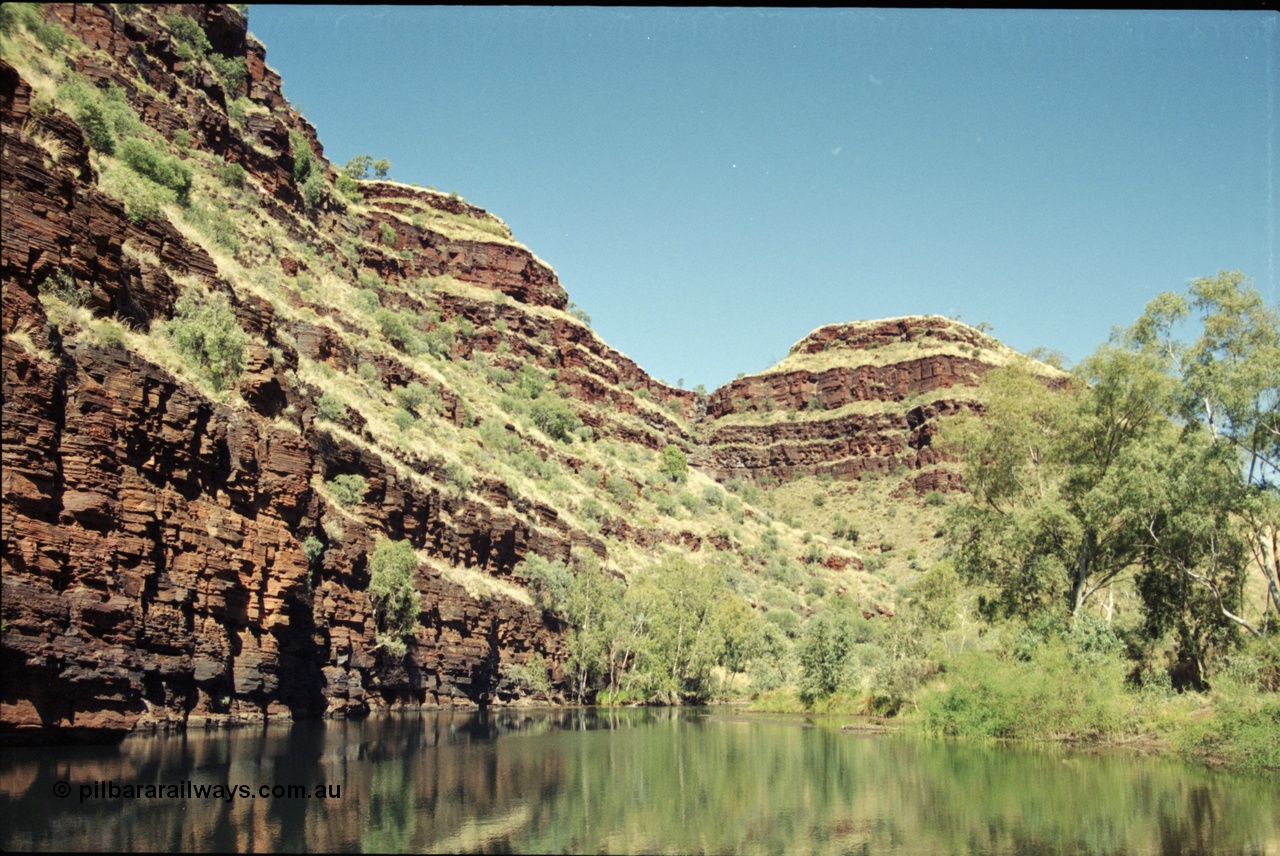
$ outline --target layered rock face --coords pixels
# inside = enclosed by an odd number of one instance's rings
[[[1003,347],[975,330],[945,319],[917,318],[823,328],[801,342],[783,364],[703,397],[662,384],[575,319],[554,271],[514,239],[502,220],[451,195],[384,181],[361,181],[358,202],[340,196],[313,128],[290,107],[242,15],[230,6],[45,4],[43,14],[79,43],[76,51],[25,65],[0,60],[3,389],[1,740],[100,739],[141,727],[364,713],[388,706],[504,703],[532,695],[528,671],[543,667],[552,700],[565,691],[566,627],[529,600],[520,563],[531,554],[567,560],[575,548],[607,560],[612,547],[731,550],[730,539],[627,518],[629,503],[646,485],[587,464],[572,444],[550,442],[508,423],[500,401],[520,373],[534,370],[596,438],[646,452],[674,443],[718,480],[829,473],[844,478],[907,468],[904,490],[951,490],[959,481],[930,445],[939,419],[979,405],[971,392]],[[226,194],[212,179],[197,188],[243,224],[238,246],[202,238],[191,212],[137,217],[103,177],[122,166],[90,151],[82,114],[56,107],[59,75],[125,100],[157,145],[211,172],[234,164],[245,170],[244,195]],[[232,395],[202,385],[164,343],[180,295],[193,289],[225,301],[248,340]],[[404,657],[388,655],[369,596],[370,556],[381,539],[408,541],[418,557],[419,614]],[[589,497],[551,500],[497,475],[494,449],[516,436],[527,467],[581,476],[587,493],[615,485],[618,511],[584,523]],[[378,419],[382,400],[417,385],[438,404],[416,445]],[[172,16],[194,20],[221,61],[244,61],[243,78],[216,74],[173,35]],[[410,359],[374,330],[383,316],[437,347],[437,365]],[[298,138],[309,145],[326,182],[322,197],[307,199],[295,152]],[[326,381],[337,379],[369,409],[322,410]],[[364,479],[355,503],[340,501],[330,486],[340,475]],[[477,396],[485,396],[487,439],[475,441]],[[467,369],[449,374],[438,366],[464,361]],[[502,379],[465,383],[483,372]]]
[[[940,419],[971,409],[982,410],[973,392],[989,368],[1009,358],[1009,349],[975,329],[949,319],[923,316],[822,327],[794,346],[788,358],[766,373],[736,379],[710,396],[706,409],[708,428],[705,467],[719,479],[764,477],[783,480],[802,475],[827,475],[853,480],[868,472],[883,475],[900,473],[902,491],[959,490],[960,479],[932,443]]]
[[[423,611],[407,657],[394,662],[378,649],[368,596],[368,558],[378,538],[408,539],[428,562],[507,579],[524,555],[567,556],[573,543],[603,549],[559,520],[553,510],[513,496],[501,482],[481,483],[468,499],[447,491],[438,460],[403,466],[313,427],[316,392],[288,377],[302,355],[342,362],[329,328],[276,319],[270,304],[231,289],[208,254],[165,219],[131,222],[121,203],[98,190],[84,135],[74,120],[56,110],[33,111],[33,89],[12,66],[0,61],[0,116],[3,120],[3,647],[0,731],[6,740],[112,736],[141,725],[358,712],[395,703],[478,704],[518,694],[499,666],[541,656],[559,683],[563,628],[519,599],[486,597],[437,572],[418,575]],[[112,8],[49,4],[46,14],[95,51],[78,59],[80,73],[124,88],[138,114],[163,134],[186,131],[194,144],[246,166],[277,217],[302,205],[287,159],[262,156],[271,143],[286,152],[289,131],[305,126],[285,109],[278,83],[234,9],[187,6],[145,10],[127,21]],[[241,325],[267,346],[251,343],[240,390],[249,409],[222,404],[137,353],[74,341],[75,323],[50,324],[41,290],[63,287],[94,314],[142,329],[170,317],[179,289],[175,277],[194,278],[229,296]],[[555,275],[520,248],[445,239],[424,231],[403,275],[438,270],[535,304],[564,305]],[[187,77],[156,17],[167,11],[199,19],[217,51],[247,57],[246,97],[281,114],[250,115],[250,139],[231,136],[217,80]],[[368,485],[359,516],[339,507],[315,486],[339,474],[362,475]],[[310,535],[325,545],[321,558],[309,559],[301,545]],[[172,97],[160,102],[141,93],[138,76]],[[463,403],[445,398],[459,421]]]

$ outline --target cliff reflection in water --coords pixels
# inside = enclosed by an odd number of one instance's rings
[[[1280,852],[1280,781],[1219,774],[1161,760],[1090,756],[855,736],[827,727],[713,711],[660,709],[615,711],[573,710],[422,714],[349,722],[304,723],[253,730],[130,738],[118,747],[8,750],[0,764],[3,848],[131,851],[666,852],[977,852],[1203,853]],[[336,798],[80,799],[80,786],[110,781],[118,785],[291,785],[342,787]],[[66,799],[54,795],[59,781],[72,787]]]

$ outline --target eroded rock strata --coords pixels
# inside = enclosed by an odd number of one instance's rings
[[[320,417],[323,378],[358,373],[383,392],[418,385],[437,402],[429,435],[438,446],[474,426],[475,393],[375,342],[364,319],[324,296],[337,280],[352,294],[367,275],[388,286],[364,300],[414,319],[413,336],[468,330],[439,340],[440,360],[472,361],[509,388],[518,373],[534,367],[593,436],[650,451],[676,443],[702,471],[721,479],[900,472],[906,493],[956,489],[960,482],[930,444],[939,420],[978,405],[971,393],[988,367],[995,340],[946,319],[920,318],[823,328],[801,342],[776,370],[740,379],[706,397],[658,382],[567,311],[567,296],[551,268],[515,240],[500,219],[454,196],[391,182],[361,181],[362,205],[349,205],[333,192],[307,203],[292,147],[299,136],[310,145],[329,185],[335,180],[313,128],[290,107],[242,15],[232,7],[177,4],[122,11],[115,5],[46,4],[42,13],[79,44],[60,61],[88,84],[123,98],[143,124],[190,157],[209,155],[244,169],[250,202],[232,200],[230,211],[266,236],[232,250],[214,247],[168,217],[137,217],[104,186],[82,126],[8,62],[0,59],[0,144],[2,148],[3,412],[3,642],[0,646],[0,740],[101,739],[142,727],[365,713],[386,706],[501,704],[530,694],[518,669],[541,663],[554,700],[565,690],[565,626],[525,597],[520,562],[529,555],[567,559],[576,548],[608,560],[610,544],[648,551],[667,546],[688,551],[738,549],[728,536],[630,520],[626,509],[646,487],[639,479],[591,469],[573,449],[505,424],[476,446],[468,467],[388,438],[356,408]],[[193,286],[223,296],[248,339],[234,397],[217,394],[182,372],[147,336],[173,319],[180,294]],[[403,659],[381,648],[369,596],[369,556],[381,538],[409,541],[419,558],[420,615]],[[587,500],[549,500],[486,470],[490,447],[503,434],[519,437],[526,465],[583,475],[587,490],[613,489],[618,509],[586,526]],[[244,61],[245,77],[233,86],[188,55],[163,22],[171,14],[196,20],[218,57]],[[366,489],[352,508],[325,486],[337,476],[360,476]],[[858,558],[831,554],[826,567],[861,569]],[[105,323],[117,341],[85,334]],[[275,276],[285,283],[274,298],[265,290]]]

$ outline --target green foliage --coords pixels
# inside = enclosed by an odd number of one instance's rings
[[[329,480],[326,484],[340,504],[346,507],[354,506],[362,501],[368,489],[366,480],[363,476],[356,474],[341,474]]]
[[[132,138],[122,141],[117,148],[118,156],[130,169],[160,186],[172,190],[178,202],[184,206],[189,205],[192,182],[192,172],[190,167],[179,158],[163,155],[142,139]]]
[[[242,91],[248,76],[246,61],[244,57],[227,58],[215,53],[208,55],[208,60],[222,81],[227,94],[233,96]]]
[[[388,247],[395,247],[397,240],[397,236],[395,231],[388,223],[382,223],[379,227],[379,234],[381,245]]]
[[[323,542],[314,535],[309,535],[301,544],[304,554],[310,563],[314,563],[322,557],[325,547]]]
[[[179,47],[179,55],[186,59],[203,59],[211,50],[211,45],[204,31],[195,20],[187,16],[175,13],[164,15],[163,20]]]
[[[173,142],[176,147],[185,151],[189,149],[192,142],[192,138],[190,132],[182,128],[174,130],[173,137]]]
[[[605,508],[599,501],[592,497],[587,497],[582,500],[580,508],[581,512],[587,519],[599,521],[604,519],[606,512]]]
[[[326,197],[326,188],[322,170],[316,169],[309,173],[307,179],[302,183],[301,190],[303,199],[308,208],[315,209],[322,205]]]
[[[500,672],[503,677],[513,682],[528,694],[547,696],[551,691],[551,684],[548,676],[546,663],[541,654],[532,654],[526,664],[513,663],[509,662],[501,665]]]
[[[406,540],[394,541],[379,538],[369,562],[370,580],[368,594],[377,630],[377,644],[399,659],[406,652],[405,637],[412,636],[416,629],[420,610],[420,598],[415,585],[418,559],[411,545]]]
[[[95,329],[96,336],[100,344],[107,348],[114,349],[119,349],[124,347],[125,341],[122,330],[117,324],[110,322],[105,322]]]
[[[454,486],[460,492],[464,493],[470,490],[472,486],[472,479],[463,465],[455,461],[451,461],[446,465],[445,472],[446,478],[450,484]]]
[[[543,610],[564,615],[567,608],[573,576],[560,559],[550,561],[536,554],[529,554],[516,568],[516,572],[528,578],[528,587],[536,605]]]
[[[0,36],[8,37],[20,26],[28,30],[37,41],[48,51],[56,53],[66,47],[68,38],[62,27],[55,23],[44,21],[42,3],[2,3],[0,7]]]
[[[72,306],[84,306],[91,296],[91,289],[88,283],[75,281],[74,273],[69,268],[59,268],[48,276],[40,285],[39,289],[42,294],[48,294]]]
[[[391,167],[390,162],[385,159],[374,160],[370,154],[360,154],[348,161],[343,170],[344,174],[355,180],[365,180],[369,178],[370,169],[375,176],[380,179],[386,178]]]
[[[344,196],[349,200],[353,202],[359,202],[363,201],[363,195],[359,193],[357,182],[344,172],[338,175],[335,181],[335,188]]]
[[[605,481],[605,489],[614,500],[620,504],[634,500],[636,496],[635,487],[626,479],[622,477],[613,475],[609,475]]]
[[[76,116],[77,121],[83,130],[90,148],[107,155],[115,154],[116,140],[111,124],[102,109],[98,104],[90,102],[80,106]]]
[[[293,170],[295,181],[300,188],[304,201],[309,208],[317,208],[323,203],[325,195],[324,167],[320,160],[316,157],[309,141],[300,131],[290,131],[291,155],[294,163]]]
[[[187,208],[184,214],[185,218],[216,243],[233,254],[238,253],[241,245],[238,225],[236,220],[231,214],[226,203],[219,199],[214,199],[208,204],[194,203]]]
[[[411,314],[383,308],[375,311],[374,319],[384,337],[399,349],[411,355],[417,353],[419,346],[419,338],[414,329],[416,318]]]
[[[334,422],[341,422],[347,418],[347,407],[341,398],[330,392],[324,392],[315,404],[318,417]]]
[[[1072,660],[1065,642],[1054,638],[1037,648],[1032,658],[1000,660],[990,654],[970,653],[956,659],[949,665],[947,688],[927,695],[921,703],[923,728],[935,734],[976,738],[1060,739],[1095,740],[1117,735],[1123,727],[1130,700],[1124,690],[1124,670],[1118,657],[1086,666]]]
[[[216,389],[221,390],[245,369],[244,349],[247,336],[236,320],[235,315],[223,294],[219,292],[208,295],[189,288],[180,297],[175,306],[175,317],[165,326],[179,352],[206,376]]]
[[[220,181],[228,187],[243,188],[245,184],[248,174],[244,167],[238,163],[224,163],[218,170],[218,176]]]
[[[668,444],[663,450],[661,455],[660,472],[673,482],[682,483],[687,479],[688,467],[687,458],[684,452],[676,446]]]
[[[805,705],[811,705],[816,698],[834,693],[845,680],[845,670],[851,648],[855,640],[852,623],[847,616],[834,616],[820,615],[811,620],[802,640],[799,652],[801,675],[799,683],[800,698]]]
[[[417,414],[426,402],[428,397],[426,389],[420,382],[414,381],[406,386],[398,388],[394,391],[393,395],[397,401],[404,409]]]
[[[648,697],[662,701],[705,700],[712,693],[711,670],[719,661],[724,648],[724,636],[720,629],[720,611],[727,594],[718,572],[712,567],[677,558],[670,558],[650,569],[627,590],[625,601],[631,614],[644,617],[645,634],[637,650],[637,666],[632,678],[639,689]]]
[[[564,442],[572,442],[576,431],[582,426],[581,420],[564,399],[554,395],[542,395],[533,402],[530,408],[530,415],[535,425],[549,437]]]

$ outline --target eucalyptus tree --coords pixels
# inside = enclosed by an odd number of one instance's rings
[[[1178,541],[1152,525],[1153,557],[1192,584],[1207,591],[1223,617],[1259,636],[1261,629],[1236,610],[1244,595],[1244,572],[1223,579],[1216,571],[1224,564],[1242,564],[1222,542],[1231,521],[1243,537],[1247,567],[1261,575],[1269,609],[1280,615],[1280,408],[1280,307],[1269,305],[1238,270],[1192,281],[1186,293],[1164,292],[1148,304],[1142,317],[1123,334],[1123,342],[1135,351],[1154,356],[1177,385],[1170,411],[1203,446],[1201,465],[1215,469],[1214,477],[1225,482],[1211,491],[1186,491],[1198,497],[1202,513],[1210,506],[1218,511],[1211,527],[1202,522],[1199,549],[1191,554],[1202,561],[1189,561]],[[1178,332],[1197,321],[1199,332],[1190,342],[1177,338]]]

